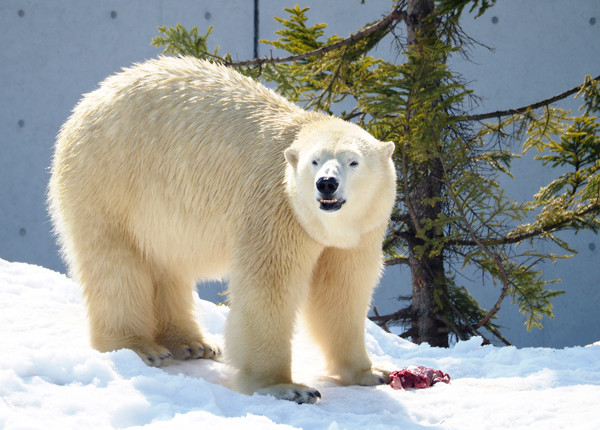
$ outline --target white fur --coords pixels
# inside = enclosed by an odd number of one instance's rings
[[[383,375],[372,368],[363,343],[364,320],[373,288],[382,270],[381,243],[395,195],[395,171],[390,158],[394,144],[379,142],[357,126],[330,116],[303,111],[268,89],[230,69],[190,58],[162,58],[134,66],[105,80],[96,91],[85,95],[59,133],[49,188],[50,211],[73,277],[82,284],[87,304],[92,344],[101,351],[123,348],[133,348],[148,364],[160,365],[166,358],[217,357],[221,351],[204,337],[195,320],[191,297],[197,280],[229,276],[231,309],[226,331],[226,353],[231,364],[238,369],[237,381],[240,392],[259,392],[299,401],[317,401],[314,390],[291,381],[291,338],[297,312],[303,308],[317,342],[321,345],[333,373],[345,384],[378,384]],[[310,163],[315,156],[339,177],[345,203],[338,212],[324,213],[315,197],[315,179],[320,172]],[[349,168],[348,160],[358,158],[359,167]]]
[[[313,123],[303,128],[293,145],[285,151],[288,162],[288,192],[295,210],[304,229],[316,240],[326,246],[345,248],[355,247],[359,242],[361,235],[381,225],[381,219],[387,219],[395,197],[394,168],[390,158],[394,148],[393,142],[382,143],[355,125],[335,118],[327,120]],[[316,179],[328,172],[339,178],[341,183],[339,199],[347,200],[341,210],[330,213],[322,211],[317,200],[318,196],[315,186]],[[349,165],[352,161],[358,161],[356,168]],[[313,165],[313,160],[317,160],[317,166]]]

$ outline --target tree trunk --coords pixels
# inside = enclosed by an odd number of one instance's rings
[[[435,29],[432,22],[427,22],[427,18],[434,12],[434,0],[408,0],[407,7],[407,15],[408,19],[406,20],[407,30],[407,45],[410,46],[418,44],[417,37],[417,32],[421,31],[435,31]],[[425,26],[431,27],[426,29]]]
[[[421,227],[413,224],[410,229],[409,250],[409,262],[412,280],[411,327],[410,332],[413,341],[417,343],[428,342],[431,346],[448,347],[448,329],[442,318],[442,310],[440,304],[445,289],[444,258],[441,254],[431,255],[428,249],[422,250],[427,243],[416,235]],[[416,173],[410,181],[410,189],[406,191],[416,220],[437,219],[442,209],[439,203],[431,205],[432,198],[442,196],[442,168],[439,160],[433,157],[429,160],[411,169]],[[434,0],[409,0],[407,4],[407,44],[419,50],[419,44],[430,43],[436,40],[435,20],[431,19],[434,9]],[[431,238],[440,233],[431,230],[424,233],[426,237]]]
[[[416,229],[413,228],[408,242],[409,248],[409,266],[411,270],[412,288],[411,317],[411,336],[414,343],[421,343],[426,342],[435,347],[448,347],[448,328],[442,318],[442,310],[439,302],[444,298],[445,285],[444,260],[443,255],[429,255],[429,249],[425,248],[424,252],[419,250],[426,246],[425,241],[416,236]],[[437,204],[433,206],[421,203],[423,200],[441,195],[440,166],[436,166],[428,171],[419,183],[413,182],[409,193],[415,215],[419,220],[430,219],[436,219],[441,212],[441,206]],[[435,233],[427,230],[426,234],[428,238],[433,238]]]

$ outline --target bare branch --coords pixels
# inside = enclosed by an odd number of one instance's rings
[[[488,119],[496,118],[518,114],[522,114],[530,110],[536,109],[547,106],[551,104],[566,98],[578,92],[585,87],[591,85],[592,81],[600,80],[600,75],[590,81],[559,94],[553,97],[522,107],[481,114],[470,115],[456,118],[465,121],[480,121]]]
[[[387,321],[383,321],[378,324],[378,325],[386,331],[386,332],[391,333],[390,329],[387,326]],[[375,315],[375,317],[380,317],[380,316],[376,307],[374,305],[372,309]]]
[[[388,27],[393,27],[398,21],[406,21],[407,17],[407,13],[403,10],[404,2],[401,2],[392,12],[374,24],[361,31],[333,44],[311,51],[286,57],[270,58],[266,57],[243,61],[227,61],[223,58],[219,58],[225,65],[233,67],[241,67],[257,65],[270,64],[289,63],[302,60],[314,56],[319,56],[349,44],[355,43],[375,32],[382,30]]]
[[[477,328],[481,328],[472,326],[467,318],[463,314],[455,305],[447,294],[448,293],[443,293],[446,301],[452,309],[455,314],[464,322],[466,328],[467,328],[472,332],[483,338],[485,344],[491,344],[490,340],[485,337]],[[505,344],[508,346],[513,345],[497,331],[490,328],[487,329]],[[459,330],[454,330],[457,335],[460,339],[460,334]]]
[[[402,264],[409,264],[409,259],[405,257],[399,257],[397,258],[390,258],[392,259],[385,260],[384,265],[386,266],[390,266]]]
[[[368,318],[379,325],[386,324],[391,321],[397,321],[404,320],[408,318],[412,315],[412,311],[410,307],[406,307],[408,308],[401,309],[391,314],[385,315],[379,315],[374,307],[375,316],[369,316]]]

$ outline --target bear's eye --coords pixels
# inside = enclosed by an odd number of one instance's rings
[[[313,166],[318,166],[318,162],[317,160],[313,160],[312,163]]]
[[[358,164],[358,161],[353,161],[348,164],[352,167],[354,167],[358,166],[359,162]]]

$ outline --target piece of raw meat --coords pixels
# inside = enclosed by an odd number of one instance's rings
[[[439,370],[428,368],[423,366],[413,365],[414,366],[409,366],[401,370],[395,371],[390,374],[390,386],[395,389],[416,388],[426,388],[438,382],[450,383],[450,376]]]

